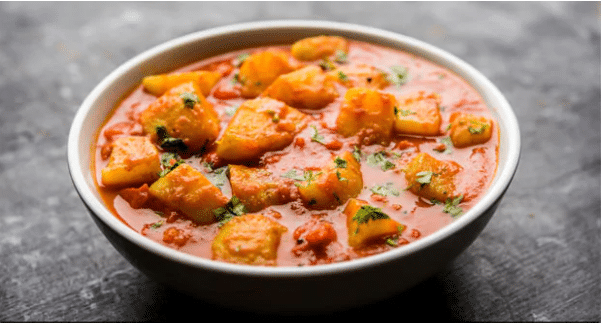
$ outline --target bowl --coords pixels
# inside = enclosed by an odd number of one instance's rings
[[[367,304],[390,297],[415,285],[444,268],[474,241],[491,218],[515,174],[520,154],[520,136],[517,120],[508,102],[497,88],[484,76],[470,65],[446,51],[410,37],[375,28],[336,22],[287,20],[244,23],[196,32],[164,43],[142,53],[121,65],[97,85],[82,103],[72,123],[68,140],[68,164],[72,180],[77,191],[99,229],[119,252],[138,269],[149,277],[180,291],[210,303],[249,311],[291,313],[334,311]],[[301,38],[323,34],[336,35],[411,52],[453,71],[467,81],[479,92],[497,120],[500,132],[500,140],[497,172],[487,192],[473,208],[444,228],[411,244],[380,254],[346,262],[306,267],[268,267],[246,266],[214,261],[186,254],[152,241],[134,231],[114,216],[104,204],[95,186],[91,165],[94,156],[91,148],[97,131],[116,104],[147,75],[167,72],[206,57],[240,49],[275,44],[291,43]]]

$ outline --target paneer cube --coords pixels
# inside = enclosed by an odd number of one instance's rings
[[[491,138],[492,134],[493,122],[485,117],[456,112],[451,115],[450,120],[450,137],[455,147],[461,148],[487,142]]]
[[[206,100],[198,86],[192,82],[182,84],[171,89],[152,103],[140,115],[140,121],[146,134],[150,134],[152,139],[164,148],[168,144],[174,143],[173,139],[180,140],[190,152],[199,151],[218,137],[220,129],[220,120],[211,103]]]
[[[349,137],[355,135],[359,136],[360,140],[363,144],[368,145],[377,143],[386,145],[390,142],[393,130],[394,122],[394,108],[396,104],[395,97],[391,94],[367,88],[351,88],[345,94],[336,123],[338,132],[345,137]]]
[[[240,67],[237,80],[241,85],[241,95],[246,98],[254,98],[261,94],[267,87],[281,75],[291,72],[300,67],[289,54],[283,51],[270,49],[262,52],[255,53],[246,58]]]
[[[456,197],[460,195],[456,191],[456,175],[463,169],[460,165],[453,161],[442,161],[437,159],[426,153],[418,153],[407,165],[404,171],[406,180],[408,184],[408,189],[415,194],[429,200],[433,199],[442,202]]]
[[[338,93],[334,85],[333,79],[316,66],[312,65],[286,74],[281,75],[265,90],[264,95],[284,102],[287,104],[296,108],[317,109],[324,107],[334,100],[338,97]]]
[[[441,100],[439,95],[435,93],[426,94],[422,91],[417,93],[397,98],[397,105],[395,111],[396,116],[394,126],[395,132],[401,134],[427,136],[434,136],[440,134],[441,115],[439,108]]]
[[[241,165],[229,165],[230,182],[233,195],[239,198],[241,203],[245,205],[247,212],[256,212],[272,205],[279,205],[284,204],[293,200],[293,190],[282,181],[280,177],[275,177],[268,171],[264,169],[252,168]]]
[[[348,52],[348,42],[345,38],[337,36],[327,36],[323,35],[321,36],[311,37],[302,39],[294,43],[291,48],[292,55],[296,58],[303,61],[312,61],[330,56],[336,53],[336,51]]]
[[[305,180],[297,187],[302,201],[310,208],[315,209],[332,209],[345,203],[349,198],[356,197],[360,192],[363,186],[363,179],[360,165],[350,152],[345,152],[340,155],[333,158],[329,164],[318,170],[311,170],[308,176],[305,174]]]
[[[160,158],[158,149],[154,146],[148,137],[138,136],[118,137],[111,145],[111,151],[109,160],[107,166],[101,170],[101,177],[103,185],[114,187],[118,187],[133,186],[145,183],[150,183],[157,179],[161,170]]]
[[[218,72],[206,71],[191,71],[193,72],[188,72],[154,75],[143,78],[142,83],[146,91],[156,96],[160,96],[173,87],[189,82],[193,82],[197,85],[204,96],[208,96],[211,90],[221,78],[222,74]]]
[[[237,110],[218,142],[216,152],[219,157],[231,161],[244,161],[258,158],[268,151],[276,151],[284,148],[292,142],[296,134],[306,127],[308,117],[304,114],[280,101],[269,98],[257,98],[257,99],[245,101]]]
[[[160,178],[150,186],[149,191],[150,195],[168,207],[179,211],[194,221],[200,224],[211,223],[215,221],[215,216],[213,210],[223,206],[227,204],[228,198],[199,171],[187,164],[181,164],[164,176]]]
[[[327,73],[334,79],[347,88],[358,87],[376,89],[384,89],[390,84],[387,78],[387,74],[381,70],[373,66],[365,64],[358,64],[354,65],[349,64],[343,65]]]
[[[348,240],[349,246],[356,248],[360,248],[375,242],[382,242],[385,238],[400,234],[404,228],[402,224],[392,219],[380,209],[370,205],[365,201],[352,198],[348,203],[344,211],[347,218]]]
[[[273,266],[277,264],[277,251],[282,234],[287,231],[287,228],[267,216],[260,214],[244,214],[246,215],[236,216],[223,225],[214,239],[212,243],[212,259],[233,263],[253,265]]]

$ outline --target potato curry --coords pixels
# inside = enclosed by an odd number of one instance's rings
[[[94,169],[98,188],[107,205],[118,218],[142,235],[183,252],[214,260],[247,265],[278,266],[318,265],[350,260],[400,248],[440,229],[467,211],[485,191],[496,172],[499,134],[491,113],[476,90],[451,71],[410,53],[335,36],[326,35],[301,39],[293,44],[248,49],[205,59],[170,73],[147,76],[114,110],[97,134]]]

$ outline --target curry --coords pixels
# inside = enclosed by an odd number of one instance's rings
[[[134,230],[155,241],[186,253],[214,260],[246,265],[277,266],[321,265],[369,256],[404,246],[433,233],[467,212],[485,192],[497,169],[499,133],[493,116],[477,91],[451,71],[410,53],[335,36],[323,36],[301,39],[290,45],[262,47],[227,53],[199,61],[170,73],[148,76],[117,106],[98,132],[93,167],[98,189],[107,205],[118,218]]]

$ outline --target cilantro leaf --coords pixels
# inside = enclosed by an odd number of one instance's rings
[[[463,212],[462,208],[458,206],[461,202],[463,199],[463,195],[461,195],[457,197],[451,200],[452,199],[447,199],[447,200],[443,209],[443,212],[451,214],[453,216],[458,216],[462,214],[463,214]]]
[[[311,125],[311,126],[313,129],[313,135],[311,136],[311,140],[325,145],[324,139],[323,135],[320,135],[315,125]]]
[[[337,50],[335,53],[335,56],[334,61],[341,64],[344,64],[348,62],[348,55],[345,51],[341,50]]]
[[[184,162],[177,153],[168,152],[161,155],[161,164],[163,167],[163,171],[159,172],[159,176],[162,177],[164,176],[181,164],[184,164]]]
[[[386,154],[384,151],[380,151],[369,155],[366,158],[367,164],[373,167],[379,167],[384,171],[386,171],[390,169],[395,168],[396,165],[390,161],[386,158]]]
[[[398,66],[392,66],[390,69],[392,73],[388,75],[388,81],[398,86],[405,84],[409,79],[409,76],[408,71],[406,67],[400,66],[396,65]]]
[[[199,98],[196,94],[188,92],[184,92],[179,95],[182,99],[185,107],[192,109],[194,108],[195,104],[200,102]]]
[[[384,185],[376,185],[370,189],[372,193],[383,196],[388,196],[392,195],[394,196],[398,196],[400,195],[399,191],[395,188],[393,187],[394,183],[390,182],[388,182]]]
[[[347,166],[347,162],[346,160],[341,158],[337,156],[334,160],[334,164],[335,163],[337,168],[346,168]]]
[[[213,213],[218,221],[220,226],[224,224],[228,221],[232,219],[233,217],[242,215],[247,212],[246,208],[236,196],[232,196],[232,198],[228,201],[226,205],[213,210]]]
[[[368,205],[363,205],[355,214],[351,219],[359,224],[366,223],[371,220],[386,219],[391,218],[386,214],[379,208]]]

